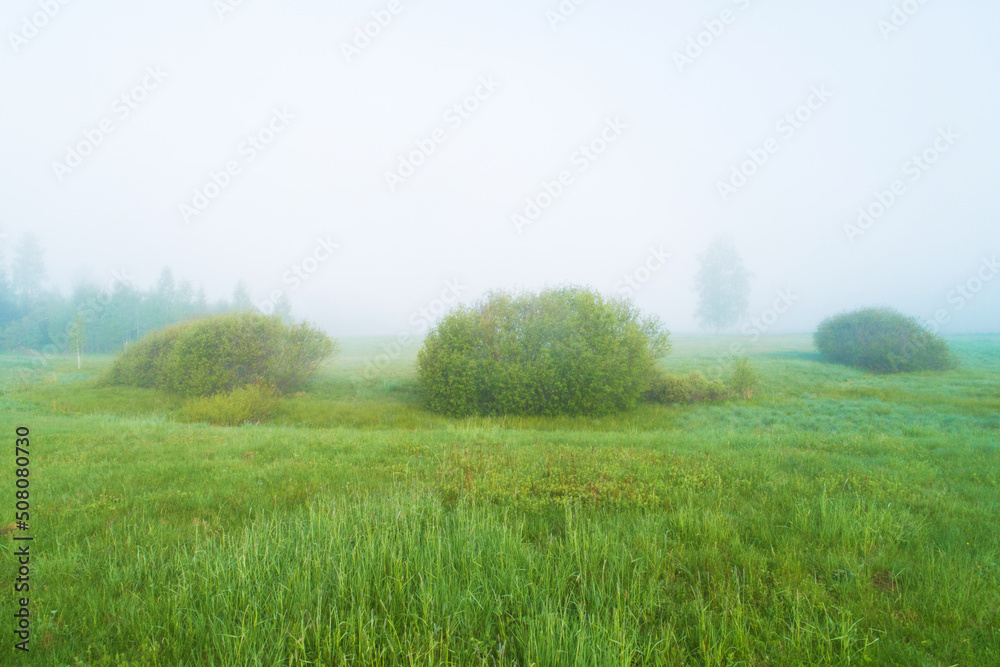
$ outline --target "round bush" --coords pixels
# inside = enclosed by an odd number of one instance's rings
[[[598,414],[634,408],[655,375],[655,361],[670,351],[669,335],[655,318],[643,318],[629,301],[605,298],[594,291],[576,287],[565,287],[534,293],[513,294],[495,291],[473,307],[460,307],[448,314],[428,335],[418,355],[418,375],[427,405],[433,411],[453,415],[500,415]]]
[[[319,364],[334,351],[335,345],[326,334],[306,324],[288,325],[279,318],[252,312],[238,312],[177,324],[148,335],[119,355],[101,380],[103,384],[156,388],[188,396],[205,396],[240,388],[252,383],[263,382],[282,392],[299,389],[318,368]]]
[[[928,370],[944,370],[954,367],[955,363],[944,340],[930,332],[915,319],[888,308],[867,308],[831,317],[820,324],[814,336],[814,343],[821,354],[829,361],[861,368],[878,373],[892,373]]]

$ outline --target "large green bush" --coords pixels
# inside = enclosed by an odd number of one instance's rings
[[[594,291],[576,287],[563,287],[536,293],[493,292],[473,307],[460,307],[448,314],[428,335],[418,355],[418,377],[429,409],[452,415],[541,414],[598,414],[627,409],[637,404],[655,375],[655,361],[670,351],[669,335],[655,318],[643,318],[629,301],[605,298]]]
[[[915,319],[888,308],[867,308],[831,317],[820,324],[814,336],[815,345],[821,354],[830,361],[861,368],[878,373],[891,373],[927,370],[946,370],[956,365],[944,340],[930,332]]]
[[[320,363],[333,352],[335,345],[326,334],[306,324],[290,325],[275,317],[252,312],[238,312],[177,324],[148,335],[120,355],[101,379],[104,384],[156,388],[188,396],[204,396],[228,391],[262,381],[282,392],[300,388],[317,369]]]

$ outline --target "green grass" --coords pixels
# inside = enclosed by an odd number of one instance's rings
[[[309,390],[286,398],[265,425],[222,428],[183,421],[183,401],[155,392],[96,387],[94,377],[109,359],[57,359],[36,372],[21,357],[0,357],[0,429],[9,442],[8,488],[12,489],[14,426],[32,430],[32,665],[796,665],[995,665],[1000,657],[1000,337],[961,337],[949,341],[963,365],[955,371],[882,376],[820,362],[807,336],[766,337],[746,351],[763,375],[763,390],[751,400],[680,406],[646,406],[629,414],[601,417],[447,419],[422,411],[412,369],[413,346],[380,377],[364,380],[359,372],[384,340],[350,340]],[[670,372],[712,371],[736,338],[675,338]],[[0,571],[8,573],[0,616],[12,618],[13,540],[0,535]],[[0,511],[13,519],[12,491]]]

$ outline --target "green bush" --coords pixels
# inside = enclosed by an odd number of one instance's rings
[[[655,377],[655,362],[670,350],[669,335],[655,318],[643,318],[629,301],[605,298],[594,291],[576,287],[565,287],[534,293],[511,294],[495,291],[473,307],[460,307],[449,314],[429,333],[418,355],[418,376],[427,406],[433,411],[453,415],[541,414],[600,414],[634,407]]]
[[[759,389],[761,382],[761,373],[752,365],[747,357],[738,357],[733,360],[733,367],[728,378],[728,387],[735,395],[740,396],[745,399],[750,399]]]
[[[709,396],[709,383],[704,374],[699,371],[691,371],[684,379],[689,402],[701,402],[707,400]]]
[[[650,387],[645,395],[647,400],[657,403],[665,404],[684,403],[689,402],[686,378],[666,373],[658,373],[651,383]]]
[[[278,405],[280,399],[277,391],[273,386],[262,383],[254,383],[243,387],[212,395],[193,398],[186,401],[181,410],[182,415],[189,421],[206,422],[214,425],[235,426],[249,422],[258,423],[268,417]]]
[[[159,378],[163,375],[165,362],[177,341],[186,329],[187,324],[178,324],[148,334],[140,341],[127,348],[117,356],[110,368],[101,377],[101,384],[133,386],[143,388],[157,388]]]
[[[725,384],[721,379],[707,380],[703,373],[699,371],[694,371],[684,376],[680,376],[662,372],[656,375],[644,397],[649,401],[662,404],[689,403],[708,401],[717,401],[726,399],[729,393]]]
[[[814,343],[821,354],[829,361],[861,368],[878,373],[893,373],[926,370],[945,370],[955,367],[955,362],[944,340],[930,332],[915,319],[888,308],[867,308],[829,318],[820,324],[814,336]]]
[[[708,399],[714,401],[723,400],[728,397],[729,392],[723,380],[719,379],[714,379],[708,382]]]
[[[101,380],[103,384],[156,388],[187,396],[205,396],[227,391],[257,382],[264,382],[283,392],[300,388],[317,369],[321,362],[334,351],[335,345],[324,333],[306,324],[290,325],[277,318],[253,312],[238,312],[177,324],[150,334],[118,356]]]

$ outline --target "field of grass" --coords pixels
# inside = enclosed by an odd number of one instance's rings
[[[110,359],[57,359],[37,370],[26,357],[0,356],[0,430],[7,442],[0,497],[0,525],[14,519],[14,427],[31,429],[31,654],[13,650],[15,547],[10,535],[0,535],[4,664],[56,665],[538,665],[1000,665],[1000,336],[950,339],[962,366],[953,372],[879,376],[820,362],[807,336],[774,336],[750,346],[751,361],[764,373],[764,389],[752,400],[680,406],[645,406],[632,413],[602,417],[444,419],[420,409],[411,349],[374,380],[359,374],[384,340],[349,340],[308,391],[286,398],[267,423],[227,428],[183,421],[180,400],[160,392],[95,386],[94,376]],[[677,337],[666,366],[679,372],[716,367],[734,339]]]

